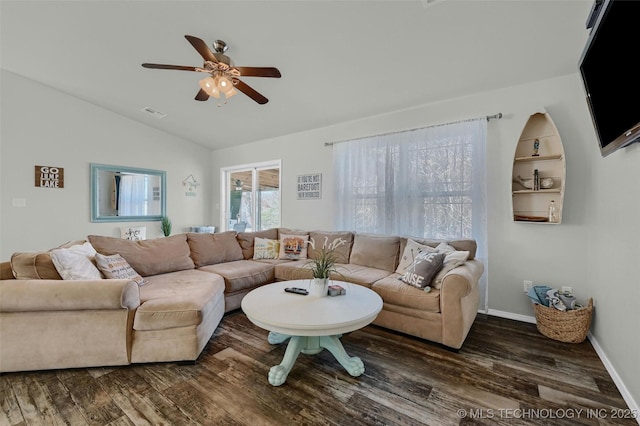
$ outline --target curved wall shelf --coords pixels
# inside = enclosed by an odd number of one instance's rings
[[[562,220],[563,205],[566,171],[566,167],[564,150],[560,136],[554,123],[547,112],[538,112],[531,115],[526,123],[516,146],[513,164],[512,179],[512,201],[513,217],[515,222],[554,224],[560,224]],[[557,212],[555,221],[549,221],[549,205],[553,199]],[[537,169],[538,175],[538,183],[536,184],[535,173]]]

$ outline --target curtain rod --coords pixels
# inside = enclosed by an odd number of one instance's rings
[[[416,130],[424,128],[428,128],[441,126],[455,124],[468,121],[476,120],[478,118],[472,119],[460,120],[452,122],[438,124],[434,125],[415,128],[397,131],[377,135],[369,136],[365,136],[357,138],[351,139],[332,142],[325,142],[323,146],[331,146],[335,144],[345,142],[358,140],[367,138],[375,136],[385,136],[405,132]],[[500,113],[485,116],[486,120],[489,121],[493,119],[500,119],[504,116],[500,111]]]

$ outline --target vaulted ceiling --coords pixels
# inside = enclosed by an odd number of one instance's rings
[[[0,1],[1,68],[33,80],[129,118],[212,149],[252,142],[486,91],[577,72],[577,64],[588,35],[585,25],[592,4],[592,0],[502,0],[338,1]],[[218,38],[230,45],[226,54],[239,66],[276,66],[282,74],[281,79],[245,77],[242,80],[270,100],[262,106],[240,93],[218,108],[216,101],[199,102],[194,100],[202,74],[197,72],[145,69],[140,64],[147,62],[202,67],[202,58],[183,36],[189,33],[211,44]],[[146,106],[168,116],[159,120],[141,111]]]

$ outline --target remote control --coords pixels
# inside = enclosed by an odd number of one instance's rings
[[[295,287],[291,288],[285,288],[285,292],[293,293],[302,295],[306,295],[308,294],[308,290],[302,288],[298,288]]]

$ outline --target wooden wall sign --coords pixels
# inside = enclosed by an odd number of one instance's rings
[[[321,173],[315,174],[297,175],[297,199],[301,200],[316,199],[320,199],[322,191],[322,184]]]
[[[48,166],[39,166],[35,165],[35,187],[60,188],[64,188],[64,170],[62,167]]]

